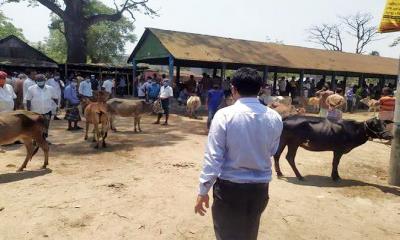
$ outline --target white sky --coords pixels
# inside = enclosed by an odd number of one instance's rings
[[[221,36],[235,38],[262,41],[266,41],[267,36],[273,40],[282,40],[285,44],[312,47],[319,47],[307,41],[307,34],[306,29],[313,25],[324,23],[336,23],[338,15],[343,16],[363,12],[371,13],[374,17],[374,23],[378,26],[386,0],[248,0],[244,1],[226,0],[150,0],[150,5],[154,8],[159,10],[160,17],[151,18],[137,13],[135,24],[136,28],[135,32],[139,39],[146,27],[151,27]],[[23,29],[25,36],[32,42],[42,40],[48,36],[49,12],[45,7],[28,8],[26,4],[8,4],[0,7],[6,16],[10,18],[16,26]],[[394,48],[388,47],[395,37],[400,36],[400,32],[380,35],[385,39],[373,43],[367,48],[368,52],[375,50],[379,51],[382,56],[393,57],[398,57],[400,52],[398,47]],[[345,51],[353,51],[355,43],[345,38]],[[128,55],[133,49],[134,43],[126,46]],[[103,2],[111,6],[112,0],[103,0]]]

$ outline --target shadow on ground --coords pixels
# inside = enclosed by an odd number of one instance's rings
[[[4,174],[0,174],[0,184],[9,183],[23,180],[28,179],[34,178],[46,175],[51,173],[53,171],[50,169],[41,169],[39,170],[35,170],[19,172],[9,173]]]
[[[295,177],[280,177],[288,182],[298,185],[308,186],[323,187],[330,187],[335,188],[346,187],[361,186],[361,187],[365,186],[372,187],[376,188],[385,193],[389,193],[400,197],[400,188],[380,185],[361,181],[358,180],[344,179],[338,182],[334,182],[331,178],[327,176],[307,175],[304,181],[300,181]]]

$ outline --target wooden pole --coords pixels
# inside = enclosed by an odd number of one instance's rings
[[[331,85],[331,89],[334,91],[335,91],[337,87],[337,83],[336,74],[334,71],[332,75]]]
[[[276,95],[277,77],[278,79],[278,71],[275,71],[274,74],[273,84],[272,95]]]
[[[393,185],[400,186],[400,60],[399,58],[398,75],[397,84],[396,99],[395,114],[393,128],[394,137],[392,141],[390,161],[389,170],[389,184]]]
[[[303,69],[300,73],[299,84],[300,96],[303,97],[304,95],[303,85],[304,75],[304,71]]]
[[[263,82],[264,84],[267,83],[269,70],[268,66],[265,66],[263,70]]]
[[[132,89],[133,96],[137,97],[137,94],[136,87],[138,83],[136,81],[136,76],[137,66],[136,61],[134,58],[132,61],[133,68],[132,73],[133,77],[132,75],[133,80]]]
[[[169,84],[170,86],[172,82],[174,77],[174,59],[172,55],[170,56],[169,57],[169,76],[170,82],[169,80]]]

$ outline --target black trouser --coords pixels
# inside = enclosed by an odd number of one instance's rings
[[[269,184],[267,183],[245,184],[234,183],[226,180],[217,179],[217,180],[213,188],[213,197],[212,214],[213,218],[215,235],[218,240],[256,240],[257,238],[260,219],[262,213],[266,208],[269,198],[268,192]]]
[[[48,136],[48,132],[50,124],[52,114],[51,111],[45,114],[42,114],[43,118],[44,118],[45,130],[44,135],[45,133],[45,138],[49,137]]]

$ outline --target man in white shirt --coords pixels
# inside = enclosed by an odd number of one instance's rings
[[[285,78],[286,77],[282,77],[278,82],[279,94],[282,96],[287,96],[286,94],[286,90],[287,84]]]
[[[11,85],[6,83],[7,73],[0,71],[0,112],[9,112],[14,110],[16,95]]]
[[[36,85],[35,79],[34,79],[37,73],[34,71],[29,70],[27,73],[28,74],[28,78],[24,81],[23,88],[23,102],[26,109],[26,102],[25,98],[27,94],[29,88],[32,86]]]
[[[61,100],[61,92],[62,92],[61,88],[60,77],[58,73],[56,73],[53,78],[49,78],[46,83],[46,85],[53,87],[55,93],[58,97],[57,96],[58,101],[58,105],[56,105],[54,101],[52,104],[53,104],[52,115],[54,116],[54,120],[61,120],[57,117],[57,113],[59,109]]]
[[[111,96],[113,92],[114,84],[111,78],[110,78],[105,81],[104,82],[102,86],[102,87],[106,92],[110,93],[110,97]]]
[[[45,84],[46,82],[45,75],[39,74],[35,76],[36,81],[36,85],[30,87],[25,98],[27,106],[27,110],[40,114],[44,117],[45,121],[46,131],[46,138],[48,135],[48,131],[51,117],[51,113],[53,106],[52,102],[58,103],[58,97],[56,93],[52,87]]]
[[[160,90],[159,97],[159,98],[161,102],[162,109],[164,110],[165,118],[165,122],[161,125],[168,125],[169,113],[169,100],[172,96],[173,98],[173,90],[171,86],[169,86],[169,79],[167,79],[165,74],[162,75],[163,79],[163,85]],[[163,114],[159,112],[157,120],[154,124],[159,124]]]
[[[87,98],[89,99],[93,97],[93,93],[92,88],[91,81],[89,77],[86,77],[84,81],[80,82],[79,88],[78,92],[81,98]]]
[[[262,79],[255,69],[247,68],[241,68],[235,74],[232,80],[232,96],[236,100],[235,104],[219,110],[215,115],[212,121],[208,137],[203,170],[200,176],[200,183],[198,196],[195,206],[195,212],[203,216],[206,212],[204,205],[208,208],[209,200],[208,193],[212,186],[214,199],[212,209],[215,235],[218,240],[235,239],[257,240],[260,218],[267,205],[269,197],[268,190],[272,176],[271,159],[278,149],[280,137],[283,128],[283,124],[280,115],[275,111],[261,104],[257,99],[257,95],[262,85]]]

